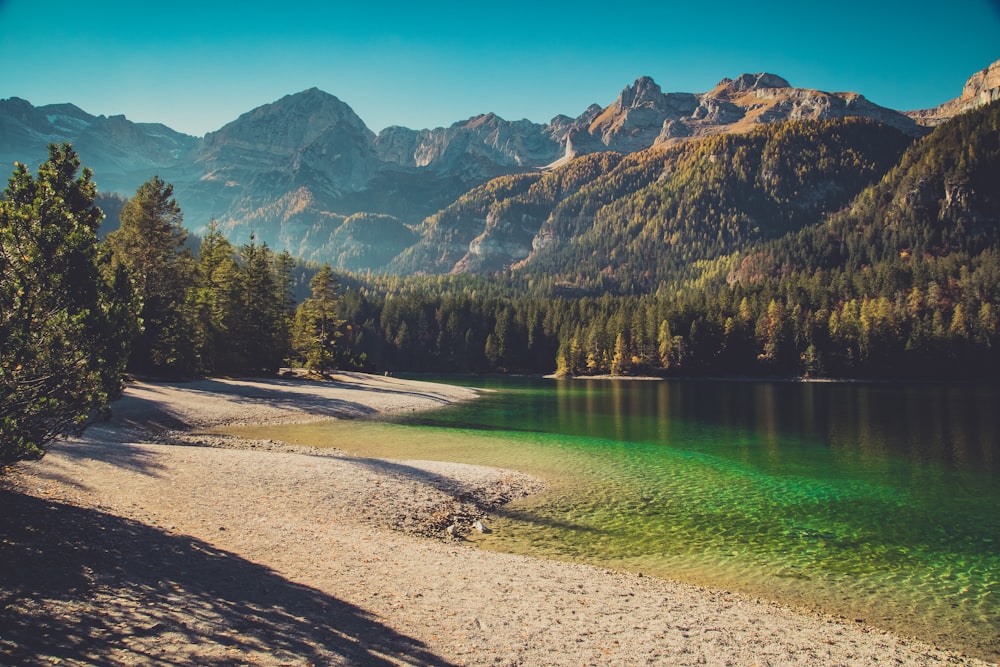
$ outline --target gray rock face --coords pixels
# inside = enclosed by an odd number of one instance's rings
[[[314,88],[260,107],[246,113],[217,131],[207,134],[203,139],[202,153],[211,153],[228,148],[241,148],[264,154],[273,154],[286,157],[291,155],[300,147],[310,144],[332,128],[340,128],[348,132],[363,134],[371,139],[375,137],[348,105],[333,96]]]
[[[382,131],[375,141],[376,155],[384,162],[408,168],[429,168],[440,172],[462,168],[478,162],[487,171],[537,167],[551,162],[560,156],[562,147],[545,126],[527,120],[507,121],[491,113],[475,117],[446,128],[416,131],[394,126]]]
[[[745,132],[760,124],[790,120],[840,118],[846,116],[865,116],[884,122],[915,135],[920,132],[912,120],[897,112],[873,104],[855,93],[827,93],[813,90],[794,88],[782,77],[768,73],[742,74],[735,79],[724,78],[713,90],[701,94],[683,93],[664,93],[650,77],[641,77],[621,91],[615,102],[561,127],[566,155],[573,156],[604,150],[611,150],[625,153],[643,150],[657,144],[674,142],[694,137],[733,132]]]
[[[606,149],[621,152],[632,152],[650,147],[655,143],[667,122],[679,120],[694,113],[698,107],[698,98],[694,95],[683,93],[664,94],[659,86],[649,77],[641,77],[631,86],[624,88],[616,101],[591,122],[587,130]]]
[[[921,125],[935,126],[944,122],[957,115],[1000,99],[1000,60],[993,63],[986,68],[972,75],[967,81],[960,96],[931,109],[919,110],[906,112],[907,115]]]
[[[522,213],[504,216],[492,213],[486,218],[484,231],[469,243],[467,252],[452,269],[452,273],[491,273],[502,269],[520,260],[526,259],[532,251],[532,242],[542,222]]]
[[[745,110],[727,100],[705,96],[690,117],[688,121],[695,122],[702,126],[708,126],[731,125],[743,119],[746,115]]]
[[[320,180],[321,189],[336,193],[362,189],[376,170],[375,157],[372,145],[375,136],[349,106],[335,97],[314,88],[253,110],[215,132],[207,134],[202,141],[198,160],[205,168],[205,178],[223,179],[238,186],[254,183],[256,174],[278,170],[289,180],[296,182],[303,173]]]
[[[745,92],[753,90],[775,88],[789,88],[791,87],[787,80],[777,75],[766,73],[759,73],[757,74],[743,74],[735,80],[725,79],[720,83],[720,86],[724,85],[731,90],[738,92]]]

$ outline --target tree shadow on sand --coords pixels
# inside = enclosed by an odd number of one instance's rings
[[[145,383],[125,392],[124,396],[112,404],[110,421],[90,427],[87,432],[114,429],[105,436],[112,439],[131,438],[144,434],[192,428],[185,415],[174,410],[171,404],[175,399],[171,392],[180,390],[192,396],[202,395],[252,406],[261,405],[271,408],[290,410],[318,418],[356,418],[376,414],[377,410],[361,402],[350,401],[342,398],[318,397],[294,390],[304,385],[301,381],[255,380],[248,384],[233,383],[215,379],[205,379],[186,383]]]
[[[77,664],[122,665],[237,664],[449,665],[420,642],[387,627],[366,611],[315,589],[289,581],[273,571],[194,538],[166,533],[143,524],[97,511],[0,489],[0,665]]]
[[[322,395],[316,396],[302,389],[329,387],[342,388],[362,397],[378,394],[401,397],[418,398],[439,406],[450,405],[452,401],[436,393],[404,386],[381,387],[376,385],[333,380],[322,383],[311,383],[307,381],[266,378],[254,378],[238,383],[208,378],[189,383],[165,384],[161,386],[180,389],[193,394],[203,394],[226,397],[250,404],[259,404],[274,408],[294,409],[314,417],[343,418],[373,417],[382,414],[380,410],[369,405],[364,401],[354,401]],[[147,390],[157,385],[146,384]]]

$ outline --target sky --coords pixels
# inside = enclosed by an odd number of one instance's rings
[[[501,2],[279,2],[188,0],[161,2],[0,0],[0,99],[19,96],[35,105],[69,102],[96,116],[123,114],[135,122],[159,122],[196,137],[217,129],[253,108],[315,86],[348,103],[374,132],[395,124],[417,129],[445,126],[490,111],[506,119],[546,122],[559,113],[576,117],[593,102],[605,106],[639,76],[650,76],[667,92],[706,92],[723,78],[765,71],[780,75],[796,87],[859,92],[877,104],[901,110],[930,108],[959,95],[967,78],[1000,58],[1000,0],[953,0],[949,2],[842,0],[835,3],[695,1],[556,2],[512,0]]]

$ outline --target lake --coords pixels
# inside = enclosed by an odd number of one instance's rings
[[[333,446],[368,456],[449,460],[514,468],[534,473],[551,481],[548,491],[507,507],[493,523],[494,533],[474,538],[480,547],[588,563],[735,590],[868,623],[995,661],[1000,659],[1000,388],[975,386],[725,381],[564,380],[468,377],[435,379],[491,389],[476,401],[381,422],[342,422],[255,429],[254,436]]]

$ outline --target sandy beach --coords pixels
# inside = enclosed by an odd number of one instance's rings
[[[56,443],[41,461],[18,466],[0,481],[0,665],[892,665],[988,664],[853,621],[806,613],[743,595],[598,568],[479,550],[460,538],[506,502],[541,489],[545,481],[514,471],[441,462],[382,460],[204,433],[222,425],[372,418],[393,412],[426,409],[477,397],[471,389],[357,374],[340,374],[331,382],[214,379],[178,384],[134,383],[116,405],[111,421],[90,427],[83,436]]]

